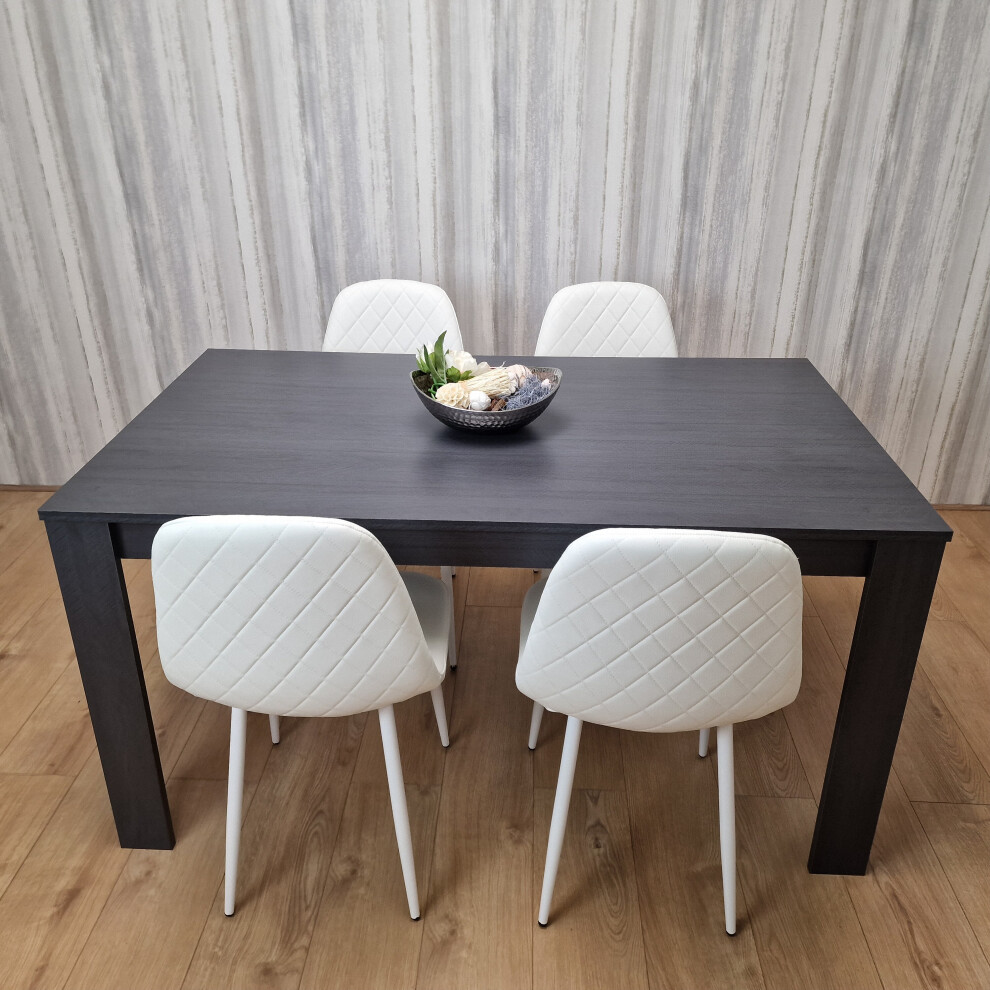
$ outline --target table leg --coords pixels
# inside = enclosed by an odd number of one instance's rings
[[[863,875],[867,866],[897,739],[935,587],[944,544],[936,541],[879,541],[864,587],[837,716],[808,864],[811,873]]]
[[[46,526],[53,557],[108,790],[120,844],[128,848],[171,849],[175,842],[160,759],[121,566],[113,547],[107,523],[71,523],[49,519]]]

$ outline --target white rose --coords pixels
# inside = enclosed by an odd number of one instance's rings
[[[465,372],[477,373],[478,364],[474,357],[467,351],[449,351],[447,357],[447,367],[453,367],[463,374]]]

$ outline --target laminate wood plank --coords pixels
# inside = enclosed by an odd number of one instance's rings
[[[0,617],[0,649],[4,648],[48,599],[58,595],[58,588],[51,556],[43,533],[0,574],[0,599],[3,603],[3,611]]]
[[[938,990],[942,988],[990,986],[990,967],[949,882],[895,773],[889,782],[873,848],[868,876],[844,878],[876,965],[886,988]]]
[[[213,702],[200,701],[201,708],[191,731],[170,771],[172,777],[184,779],[225,780],[228,773],[230,729],[230,708]],[[245,763],[245,780],[256,782],[261,778],[273,750],[267,716],[248,712]],[[295,734],[304,731],[306,720],[285,718],[280,723],[282,741],[291,739]]]
[[[24,495],[33,490],[28,486],[0,484],[0,512],[3,512],[7,507],[14,506],[22,499]]]
[[[916,670],[904,716],[893,764],[909,796],[934,800],[979,801],[987,794],[990,779],[964,733],[933,686],[925,671],[919,666]],[[783,712],[815,796],[820,794],[844,673],[840,660],[821,620],[805,616],[803,641],[804,659],[801,689],[797,699]],[[929,634],[934,620],[929,620]]]
[[[442,783],[446,751],[441,744],[431,698],[428,693],[395,705],[395,716],[405,782],[410,785],[439,788]],[[378,720],[368,719],[354,772],[354,784],[380,785],[387,779]],[[448,722],[450,728],[455,675],[448,672],[443,685]]]
[[[0,774],[0,898],[74,780],[71,777]]]
[[[301,990],[335,987],[410,990],[415,987],[425,925],[410,920],[397,849],[389,796],[384,774],[378,785],[352,781],[300,985]],[[406,790],[421,908],[424,916],[438,908],[430,895],[430,880],[440,788],[407,785]]]
[[[73,776],[79,773],[95,749],[95,739],[78,668],[71,662],[0,755],[0,772],[23,772],[35,774],[63,774]]]
[[[468,606],[502,606],[520,608],[525,594],[540,576],[530,568],[502,568],[480,567],[472,569],[470,582],[468,586],[467,602]]]
[[[961,731],[977,755],[985,770],[990,771],[990,722],[987,718],[990,702],[990,649],[969,623],[933,619],[929,621],[922,647],[920,663],[958,724]],[[987,602],[990,602],[990,584],[987,588]],[[970,800],[963,795],[954,800]]]
[[[858,612],[863,583],[863,578],[844,578],[816,576],[803,578],[806,593],[818,615],[827,621],[828,629],[841,663],[845,666]],[[930,617],[959,620],[963,617],[947,594],[945,589],[939,582],[933,595]],[[944,564],[940,575],[947,572]]]
[[[804,616],[802,642],[803,661],[801,686],[795,701],[784,709],[783,713],[815,800],[819,799],[826,771],[830,741],[835,721],[844,674],[844,670],[822,620],[812,616]]]
[[[990,958],[990,903],[987,896],[987,878],[990,874],[990,806],[916,802],[912,805],[965,913],[974,933],[981,945],[985,957]]]
[[[825,626],[844,668],[849,654],[864,582],[862,578],[848,577],[824,577],[817,576],[804,578],[805,588]]]
[[[451,747],[446,758],[430,887],[432,909],[424,915],[425,932],[417,984],[419,990],[460,986],[510,986],[522,988],[532,986],[533,775],[527,743],[530,704],[514,687],[514,673],[518,640],[519,611],[515,609],[469,606],[465,613],[463,656],[456,677]]]
[[[4,751],[48,693],[70,666],[75,668],[75,657],[61,599],[53,594],[0,650],[0,755]]]
[[[67,987],[99,987],[105,990],[131,990],[144,986],[175,987],[181,984],[223,879],[226,785],[213,781],[175,781],[169,788],[174,818],[181,832],[173,851],[132,850],[68,978]],[[244,809],[249,809],[255,785],[245,786]]]
[[[131,612],[136,634],[140,639],[155,628],[155,609],[150,560],[122,560],[122,564]]]
[[[816,811],[814,800],[794,798],[783,799],[743,796],[736,801],[739,880],[745,895],[746,914],[740,913],[742,923],[752,928],[763,973],[768,989],[806,987],[866,990],[883,986],[842,876],[810,875],[807,870],[807,835],[813,826]]]
[[[930,617],[954,621],[964,621],[964,617],[947,593],[942,585],[937,583],[930,611]]]
[[[944,513],[945,518],[957,530],[951,545],[951,553],[946,554],[941,580],[942,586],[967,623],[987,648],[990,648],[990,609],[986,607],[987,591],[990,586],[990,544],[983,535],[984,524],[976,519],[982,513],[953,511]]]
[[[299,984],[317,917],[364,724],[364,717],[340,719],[299,719],[268,760],[249,810],[243,818],[236,913],[231,919],[223,916],[223,889],[218,889],[183,984],[184,988],[224,986],[295,989]]]
[[[4,934],[3,948],[0,952],[0,986],[31,988],[63,987],[131,851],[120,848],[99,763],[94,751],[0,899],[0,929]]]
[[[990,561],[990,518],[986,515],[989,505],[980,506],[960,506],[939,508],[939,513],[955,532],[959,532],[972,542],[988,561]]]
[[[22,492],[4,492],[5,497],[0,502],[0,574],[13,565],[19,557],[39,540],[44,538],[44,527],[37,515],[37,510],[49,497],[50,493]]]
[[[762,718],[740,723],[734,728],[735,786],[736,794],[788,797],[811,797],[811,792],[802,763],[791,737],[783,712],[777,711]]]
[[[816,577],[804,578],[806,592],[817,612],[825,623],[843,667],[847,661],[857,617],[864,579],[851,577]],[[941,577],[948,572],[944,563],[932,600],[930,618],[959,619],[963,618],[942,584]]]
[[[739,933],[730,939],[724,930],[717,808],[717,785],[713,760],[697,757],[697,740],[692,733],[662,734],[623,732],[622,737],[628,811],[650,987],[654,990],[722,986],[738,988],[763,988],[764,984],[749,916],[750,912],[745,891],[738,889]]]
[[[967,726],[951,714],[960,706],[947,704],[922,665],[916,669],[893,762],[893,768],[910,800],[980,803],[990,803],[990,774],[968,738]],[[988,741],[988,733],[982,731],[982,723],[973,734],[979,740]],[[938,620],[930,620],[929,633]]]
[[[70,659],[57,679],[0,755],[0,771],[76,775],[87,760],[95,744],[91,721],[78,668],[75,663],[70,640],[67,646]],[[167,683],[158,664],[145,676],[150,702],[156,718],[156,735],[160,746],[164,743],[163,760],[168,755],[170,765],[178,755],[171,744],[177,733],[188,734],[189,729],[175,711],[177,690]],[[61,623],[55,622],[50,628],[59,632],[55,656],[61,661],[60,649],[66,648],[60,636],[69,639],[62,610]],[[32,620],[26,630],[38,628],[44,642],[50,630],[43,622]],[[141,650],[155,651],[146,634]],[[29,649],[29,658],[44,646],[32,645]],[[61,609],[61,603],[57,596],[50,602]],[[47,602],[41,611],[47,612]]]
[[[621,730],[586,722],[582,729],[579,761],[575,771],[574,788],[586,790],[625,790],[622,750]],[[558,713],[544,712],[537,748],[532,753],[535,788],[555,789],[560,766],[566,717]]]
[[[803,615],[817,615],[817,611],[809,593],[806,584],[803,588]]]
[[[574,790],[548,926],[533,933],[533,987],[572,990],[610,986],[649,989],[628,812],[623,791]],[[535,845],[531,922],[536,923],[555,790],[537,788],[534,797]]]

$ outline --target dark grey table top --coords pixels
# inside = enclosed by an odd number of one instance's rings
[[[560,367],[564,373],[560,391],[545,414],[517,434],[491,438],[454,432],[430,417],[411,390],[411,356],[294,352],[208,350],[43,506],[40,517],[154,524],[179,516],[219,513],[297,514],[348,518],[374,529],[405,526],[466,531],[575,531],[606,526],[660,526],[735,529],[814,538],[951,538],[951,530],[807,360],[520,358]]]

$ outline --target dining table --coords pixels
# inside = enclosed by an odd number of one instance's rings
[[[945,544],[953,532],[808,359],[501,357],[496,361],[557,367],[563,372],[557,393],[543,415],[516,433],[489,435],[455,431],[430,416],[412,387],[410,355],[207,349],[41,507],[120,842],[123,847],[169,849],[176,842],[121,560],[150,557],[154,535],[165,521],[223,513],[347,518],[373,532],[397,564],[550,569],[574,538],[605,527],[668,527],[769,534],[787,543],[799,558],[802,574],[865,577],[808,859],[814,873],[864,874]]]

